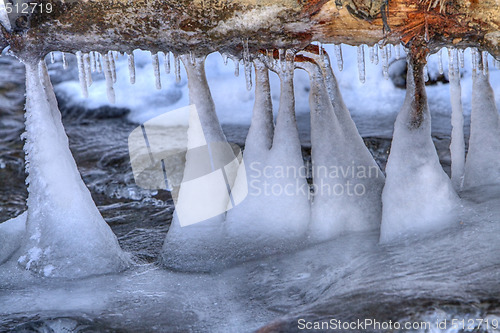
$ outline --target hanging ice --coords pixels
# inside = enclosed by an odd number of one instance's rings
[[[174,66],[176,82],[178,83],[181,82],[181,71],[180,60],[178,55],[174,55]]]
[[[384,182],[384,176],[361,138],[346,106],[345,105],[327,55],[320,57],[312,53],[305,55],[315,60],[296,64],[308,71],[311,81],[310,101],[311,113],[311,130],[313,185],[314,193],[313,197],[310,230],[310,238],[315,241],[328,239],[349,231],[375,230],[379,227],[381,216],[381,195]]]
[[[20,247],[25,234],[26,226],[27,212],[24,213],[15,218],[0,224],[0,265],[12,257],[12,256]]]
[[[442,49],[440,49],[438,53],[438,71],[440,75],[444,74],[443,62],[442,55]]]
[[[133,52],[133,50],[128,56],[129,77],[129,79],[131,84],[135,84],[136,78],[135,60]]]
[[[340,44],[338,45],[334,45],[335,52],[337,60],[337,64],[340,71],[344,70],[343,69],[343,58],[341,45]]]
[[[63,68],[65,71],[68,67],[67,58],[66,60],[66,55],[63,51],[62,56],[63,64]]]
[[[364,47],[365,46],[361,45],[359,46],[358,47],[357,54],[359,78],[361,82],[361,83],[365,83],[366,79],[365,60]]]
[[[190,114],[189,127],[187,134],[187,150],[183,182],[179,189],[175,214],[164,244],[161,257],[164,265],[177,269],[196,270],[203,270],[210,269],[211,265],[216,263],[220,255],[218,251],[223,242],[224,224],[225,211],[230,201],[226,185],[210,187],[204,186],[190,186],[190,175],[198,169],[200,154],[195,152],[208,146],[208,154],[202,154],[211,160],[211,171],[204,174],[211,179],[220,173],[221,169],[213,170],[219,163],[215,159],[212,148],[217,146],[218,151],[234,157],[233,150],[227,142],[216,114],[215,107],[207,81],[204,66],[205,58],[196,58],[193,64],[189,55],[183,55],[182,59],[188,75],[188,82],[190,103],[196,105],[197,115]],[[209,198],[212,211],[218,213],[205,221],[195,224],[181,227],[181,218],[177,211],[193,211],[193,204],[199,204],[192,199],[199,197],[202,204]],[[226,182],[232,185],[236,176],[239,163],[232,163],[224,168]]]
[[[160,91],[162,87],[161,82],[160,69],[160,65],[159,60],[158,53],[154,53],[156,54],[152,54],[152,63],[154,72],[156,89]]]
[[[464,127],[464,118],[463,114],[460,75],[458,53],[456,49],[451,49],[449,52],[449,72],[450,94],[452,113],[452,130],[450,150],[451,154],[451,175],[452,183],[456,191],[460,191],[462,187],[463,183],[465,169],[465,150]]]
[[[28,177],[28,208],[25,237],[20,251],[19,264],[27,269],[42,275],[60,277],[79,277],[119,271],[125,269],[129,263],[128,256],[121,251],[115,236],[98,211],[87,188],[83,182],[69,148],[68,139],[65,134],[53,89],[44,62],[34,62],[26,61],[26,87],[27,91],[25,148]]]
[[[464,188],[471,188],[477,186],[492,184],[500,184],[500,120],[493,90],[490,84],[488,75],[483,75],[483,71],[475,71],[472,75],[473,80],[472,101],[471,124],[469,146],[465,167]]]
[[[106,84],[107,96],[110,103],[114,104],[115,102],[115,93],[113,85],[113,78],[111,66],[110,61],[110,54],[108,53],[103,56],[103,70],[106,82]]]
[[[109,51],[107,55],[108,55],[109,69],[110,67],[111,75],[113,83],[115,83],[117,82],[116,69],[115,57],[113,51]]]
[[[88,93],[87,82],[86,73],[83,56],[82,52],[78,51],[77,53],[76,51],[77,62],[79,77],[80,87],[84,98],[88,98]]]
[[[255,60],[256,73],[255,100],[251,127],[246,142],[244,154],[245,169],[240,168],[234,189],[248,183],[249,193],[245,201],[227,214],[226,224],[229,236],[244,246],[250,246],[271,253],[285,246],[297,246],[296,242],[304,236],[308,225],[310,208],[308,199],[309,187],[306,181],[300,143],[295,118],[295,105],[293,87],[293,53],[288,50],[282,64],[272,61],[268,65],[279,74],[281,82],[281,96],[276,128],[273,129],[272,101],[270,91],[268,70],[263,61]],[[271,170],[270,174],[265,175],[265,170]]]
[[[448,177],[441,167],[437,153],[431,137],[431,122],[423,76],[423,64],[417,63],[410,55],[408,59],[407,90],[405,101],[396,121],[391,151],[386,169],[387,176],[382,198],[383,202],[383,212],[380,238],[383,243],[397,238],[445,228],[455,222],[455,212],[459,206],[459,200]]]
[[[170,74],[171,70],[170,56],[170,52],[169,51],[165,51],[167,52],[164,52],[164,64],[165,72],[167,75]]]

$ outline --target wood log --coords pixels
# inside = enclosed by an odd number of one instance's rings
[[[313,41],[325,43],[346,43],[352,45],[401,42],[414,52],[424,55],[444,46],[462,48],[473,46],[487,51],[500,60],[500,1],[496,0],[313,0],[79,0],[37,0],[38,5],[33,14],[13,13],[9,15],[12,31],[3,30],[0,46],[10,46],[15,53],[42,56],[51,51],[82,52],[112,50],[126,52],[136,49],[145,49],[153,51],[170,51],[181,54],[190,51],[199,54],[207,54],[214,51],[226,52],[239,56],[247,40],[251,52],[264,49],[302,49]],[[49,3],[52,9],[50,13],[45,9]]]

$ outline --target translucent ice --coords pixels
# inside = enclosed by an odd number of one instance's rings
[[[128,256],[120,249],[116,237],[101,216],[92,199],[89,190],[83,182],[69,148],[68,140],[63,127],[57,103],[44,61],[34,62],[26,61],[26,91],[27,89],[25,147],[28,190],[28,207],[25,237],[18,255],[18,262],[22,267],[42,275],[60,277],[79,277],[119,271],[125,269],[129,262]]]
[[[500,184],[500,122],[498,110],[495,101],[494,93],[489,81],[489,76],[478,70],[472,73],[473,81],[471,123],[469,146],[465,167],[464,188],[469,188],[482,185],[493,184]]]
[[[316,58],[316,62],[304,62],[297,65],[308,71],[311,81],[310,101],[311,113],[311,134],[314,192],[312,207],[312,216],[310,228],[311,238],[315,240],[325,240],[349,231],[360,231],[377,229],[380,225],[381,213],[381,195],[384,182],[384,177],[360,136],[343,101],[334,75],[328,60],[328,56],[318,57],[313,54],[306,54],[312,58]]]
[[[423,65],[416,63],[409,57],[408,66],[406,99],[396,121],[391,151],[386,169],[387,176],[382,198],[383,202],[383,212],[380,238],[383,243],[401,237],[442,229],[455,222],[455,213],[459,206],[459,200],[448,177],[441,167],[437,153],[431,137],[431,122],[424,82]]]

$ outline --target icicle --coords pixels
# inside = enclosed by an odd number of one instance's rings
[[[175,72],[176,82],[179,83],[181,82],[181,74],[180,59],[178,55],[174,55],[174,68]]]
[[[239,77],[240,69],[239,59],[235,57],[232,57],[232,60],[234,64],[234,73],[235,77]]]
[[[131,84],[135,84],[136,80],[136,76],[135,59],[133,51],[129,54],[128,53],[128,58],[129,76],[130,82]]]
[[[54,52],[50,52],[50,60],[53,65],[55,62],[55,56]]]
[[[428,82],[429,80],[428,68],[426,64],[423,70],[424,80],[424,82]]]
[[[267,49],[266,51],[266,55],[269,59],[273,59],[274,55],[274,50]]]
[[[250,41],[247,39],[242,41],[243,47],[243,58],[245,74],[246,86],[249,92],[252,88],[252,64],[250,60],[250,55],[248,42]]]
[[[362,82],[360,83],[365,83],[366,79],[365,78],[365,60],[364,47],[363,45],[359,45],[357,51],[358,66],[359,76],[359,80]]]
[[[119,58],[119,52],[117,51],[113,51],[114,59],[113,57],[113,62],[117,61]]]
[[[343,69],[343,57],[341,44],[337,44],[339,45],[334,45],[335,52],[337,60],[337,64],[340,71],[344,70]]]
[[[456,191],[460,191],[462,187],[463,183],[465,168],[465,151],[464,128],[464,120],[462,104],[461,98],[462,99],[460,79],[460,75],[458,53],[456,49],[448,49],[449,59],[449,71],[450,93],[452,113],[451,118],[452,129],[450,149],[451,155],[451,177],[453,186]]]
[[[442,49],[440,49],[438,53],[438,70],[439,74],[443,75],[444,73],[443,63],[442,54]]]
[[[465,64],[465,56],[464,54],[465,50],[463,49],[459,49],[459,60],[460,68],[464,68]]]
[[[164,65],[166,74],[170,74],[171,70],[170,53],[171,52],[168,51],[164,52]]]
[[[107,96],[110,103],[114,104],[115,102],[115,93],[113,85],[114,81],[113,80],[113,71],[111,65],[111,60],[114,56],[110,53],[108,53],[103,56],[103,70],[106,82],[107,92]]]
[[[252,64],[253,63],[249,62],[245,65],[245,72],[246,86],[248,91],[251,91],[252,87]]]
[[[96,59],[95,52],[91,51],[93,52],[90,52],[90,59],[91,71],[92,73],[96,72]]]
[[[84,98],[88,98],[88,94],[87,83],[85,67],[83,57],[83,55],[81,51],[76,52],[78,70],[79,74],[79,80],[82,93],[84,97]]]
[[[193,51],[189,51],[189,54],[192,65],[193,63],[194,65],[196,60],[195,55]]]
[[[498,111],[495,99],[495,95],[489,80],[489,76],[477,71],[472,76],[471,120],[470,131],[469,147],[466,160],[464,183],[464,189],[469,189],[475,187],[486,185],[500,185],[500,115]]]
[[[26,225],[26,236],[18,254],[18,263],[26,269],[46,277],[78,278],[121,271],[131,264],[128,256],[121,251],[115,236],[98,211],[88,189],[84,184],[68,145],[68,137],[65,133],[53,88],[44,63],[26,61],[26,139],[25,148],[28,174],[27,183],[29,187],[27,220]]]
[[[101,58],[101,54],[99,53],[97,53],[96,60],[96,68],[98,73],[102,73],[103,70],[102,65]]]
[[[381,194],[384,183],[384,177],[360,135],[343,100],[334,74],[326,53],[323,61],[319,56],[311,53],[304,54],[315,61],[297,63],[297,67],[305,69],[309,75],[311,88],[309,98],[311,126],[311,152],[313,185],[314,189],[311,208],[311,220],[309,228],[309,238],[313,241],[323,241],[349,231],[375,230],[380,226],[381,206]],[[343,169],[358,166],[369,169],[373,172],[372,176],[361,179],[350,172],[336,177],[329,177],[325,171],[331,166],[335,166]],[[358,184],[358,188],[370,188],[370,191],[361,196],[351,196],[344,192],[333,195],[329,189],[334,189],[352,183]],[[364,54],[364,47],[360,46],[358,55]]]
[[[406,97],[402,108],[395,123],[392,145],[386,169],[387,177],[382,197],[383,203],[383,209],[380,241],[387,242],[400,238],[433,232],[449,227],[456,222],[455,214],[460,202],[449,178],[443,170],[431,136],[431,119],[423,76],[423,65],[416,60],[410,54],[408,64]]]
[[[225,53],[220,54],[222,55],[223,62],[226,67],[228,63],[228,55]]]
[[[386,52],[388,60],[390,60],[392,57],[392,44],[388,44],[384,47],[386,48]]]
[[[481,71],[483,70],[482,65],[482,59],[479,50],[475,48],[472,48],[471,50],[472,60],[473,72]]]
[[[319,52],[320,57],[323,57],[324,53],[323,47],[321,42],[318,42]]]
[[[113,51],[109,51],[108,53],[108,57],[111,70],[112,77],[113,83],[116,83],[117,80],[116,71],[115,57]]]
[[[66,70],[68,69],[68,65],[66,55],[63,51],[62,53],[63,69]]]
[[[160,67],[158,55],[158,53],[154,53],[156,54],[152,54],[152,62],[154,71],[155,79],[156,90],[161,90],[162,86],[161,84]]]
[[[483,51],[482,54],[482,61],[483,71],[483,75],[487,76],[489,73],[489,64],[488,53],[487,51]]]
[[[91,66],[90,61],[90,57],[88,53],[86,53],[83,55],[85,74],[87,84],[89,87],[93,84],[92,77]]]
[[[396,60],[399,60],[401,57],[401,45],[398,43],[395,47],[395,56]]]
[[[283,67],[285,64],[286,59],[285,58],[285,50],[283,49],[279,49],[278,52],[279,57],[278,58],[278,62],[279,66],[283,71]]]
[[[382,69],[384,78],[387,79],[389,78],[388,69],[388,63],[389,61],[386,47],[381,47],[380,49],[382,61]]]
[[[375,44],[373,47],[373,64],[378,65],[379,63],[379,48],[378,44]]]

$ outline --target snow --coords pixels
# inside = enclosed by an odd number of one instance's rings
[[[129,265],[128,256],[120,249],[116,237],[101,216],[92,199],[89,191],[83,182],[69,148],[68,139],[64,131],[56,100],[44,61],[37,63],[26,62],[26,89],[27,93],[25,146],[28,192],[28,207],[25,236],[17,256],[19,264],[27,269],[42,275],[47,274],[57,277],[79,277],[121,271]]]
[[[412,236],[445,228],[458,223],[456,216],[460,207],[458,196],[454,190],[450,180],[441,167],[431,135],[431,121],[422,73],[423,67],[413,69],[411,59],[408,63],[407,92],[405,102],[396,120],[392,146],[386,169],[387,178],[382,197],[383,209],[380,241],[385,243],[403,237]]]

